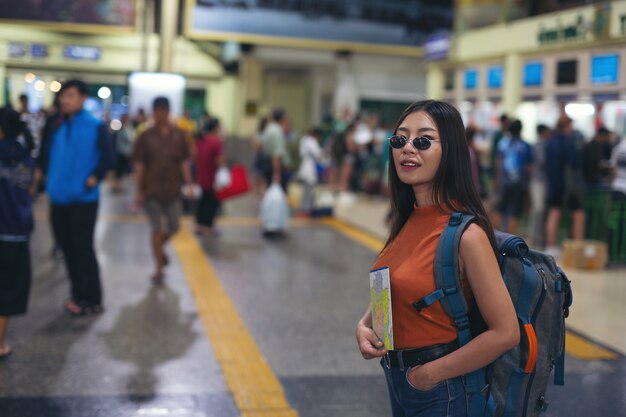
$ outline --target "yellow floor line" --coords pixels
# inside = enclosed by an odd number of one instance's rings
[[[329,226],[362,245],[367,247],[375,252],[379,252],[382,250],[384,243],[383,241],[355,227],[349,225],[335,218],[324,218],[321,223]]]
[[[568,331],[566,333],[566,352],[578,360],[616,360],[620,357],[615,353],[610,351],[572,332]]]
[[[253,226],[260,227],[261,223],[260,218],[250,217],[231,217],[228,216],[224,217],[220,217],[215,220],[218,225],[237,226],[241,226],[246,227]],[[289,227],[305,227],[310,226],[316,223],[316,221],[311,219],[305,218],[291,218],[289,221]]]
[[[619,355],[585,338],[566,330],[566,352],[573,357],[582,360],[617,360]],[[384,242],[381,240],[371,235],[334,218],[330,218],[322,221],[324,223],[358,243],[371,249],[377,253],[382,249]]]
[[[98,216],[98,221],[102,221],[112,223],[145,223],[148,221],[146,217],[143,213],[134,214],[129,212],[128,214],[102,214]],[[226,226],[249,227],[260,227],[261,223],[259,218],[253,217],[237,217],[225,216],[216,218],[216,224]],[[293,218],[289,220],[289,227],[309,227],[318,223],[316,220],[305,218]],[[39,221],[48,221],[48,213],[40,210],[34,212],[35,219]],[[184,216],[192,221],[193,216]]]
[[[207,335],[212,345],[218,362],[222,368],[226,384],[233,397],[242,417],[298,417],[298,413],[293,410],[286,399],[281,385],[238,313],[233,303],[218,279],[207,257],[189,230],[189,224],[187,220],[173,239],[173,247],[183,267],[184,273],[192,292]]]

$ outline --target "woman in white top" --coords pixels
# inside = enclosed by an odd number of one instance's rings
[[[312,128],[300,141],[300,146],[299,146],[301,161],[297,176],[302,185],[302,195],[300,209],[301,214],[309,215],[313,207],[313,200],[314,186],[318,183],[317,162],[322,158],[322,150],[319,144],[319,139],[321,134],[321,130],[317,128]]]

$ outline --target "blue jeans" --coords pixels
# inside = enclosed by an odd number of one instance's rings
[[[406,374],[409,368],[402,369],[396,367],[388,368],[382,360],[380,365],[383,367],[388,387],[393,417],[467,417],[467,398],[463,378],[457,377],[441,382],[431,389],[427,391],[418,390],[408,383]]]

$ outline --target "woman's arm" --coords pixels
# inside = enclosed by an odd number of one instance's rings
[[[519,343],[519,325],[509,293],[503,282],[498,264],[486,234],[477,224],[471,224],[462,236],[460,244],[460,258],[461,270],[467,277],[481,314],[487,325],[487,330],[476,337],[466,345],[440,359],[412,369],[408,375],[410,381],[417,389],[428,389],[441,381],[469,373],[485,366]]]
[[[361,354],[366,359],[370,359],[383,356],[385,352],[383,348],[383,343],[376,335],[372,328],[371,303],[370,303],[365,313],[357,324],[356,331],[356,337]]]

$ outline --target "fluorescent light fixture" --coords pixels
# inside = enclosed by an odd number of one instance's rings
[[[586,116],[590,116],[595,113],[595,109],[592,104],[584,103],[570,103],[565,106],[565,111],[568,116],[573,118],[577,117]]]
[[[183,111],[184,95],[186,83],[185,78],[180,74],[161,73],[135,72],[129,75],[129,109],[132,116],[136,114],[141,107],[149,116],[152,112],[152,104],[155,98],[161,96],[168,98],[170,103],[170,117],[177,118],[183,115]]]

